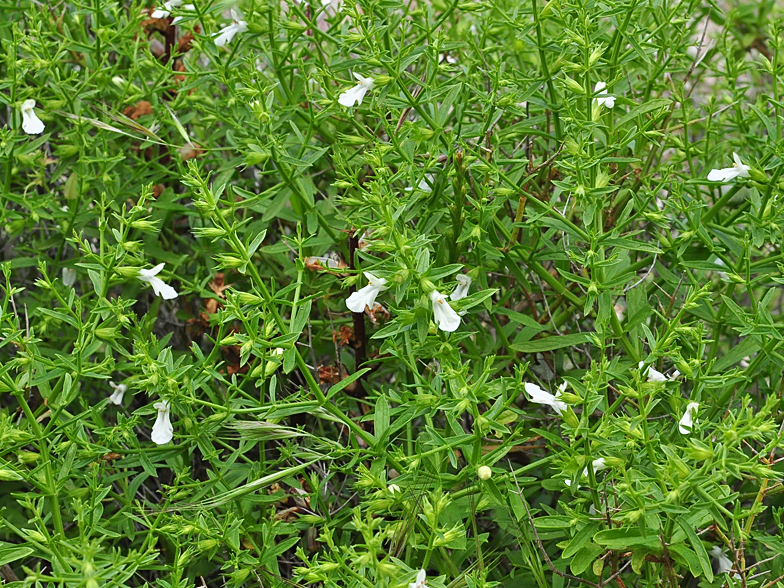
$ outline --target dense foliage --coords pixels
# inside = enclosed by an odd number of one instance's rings
[[[58,3],[0,2],[0,152],[2,192],[0,231],[0,576],[17,586],[326,586],[422,588],[423,574],[432,588],[604,586],[775,586],[784,576],[781,465],[784,322],[782,317],[783,153],[784,10],[777,0],[722,2],[695,0],[455,0],[261,1],[145,4],[74,0]]]

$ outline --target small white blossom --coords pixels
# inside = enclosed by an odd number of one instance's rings
[[[594,474],[607,468],[605,458],[601,457],[592,461],[592,467]],[[585,473],[587,476],[587,467]]]
[[[433,290],[430,294],[430,298],[432,303],[435,321],[439,328],[446,332],[454,332],[459,326],[461,321],[460,317],[450,305],[448,301],[437,291]]]
[[[716,560],[717,568],[717,574],[724,574],[731,573],[733,568],[733,562],[725,555],[723,550],[718,546],[713,546],[710,553],[712,557]],[[740,575],[736,572],[732,576],[739,579]]]
[[[353,72],[353,76],[358,80],[357,84],[348,90],[344,91],[339,97],[338,101],[342,106],[351,107],[355,105],[361,105],[364,97],[367,92],[373,89],[374,85],[374,80],[371,78],[366,78],[355,72]]]
[[[244,33],[248,28],[246,21],[242,20],[238,12],[233,9],[231,11],[231,15],[233,22],[213,35],[218,35],[215,41],[216,46],[222,47],[231,42],[237,33]]]
[[[121,384],[117,385],[113,381],[109,381],[109,385],[113,388],[113,393],[110,395],[109,400],[112,403],[116,405],[121,405],[123,398],[124,394],[127,390],[127,386],[125,384]]]
[[[687,435],[691,433],[695,422],[696,422],[695,415],[698,409],[699,405],[696,401],[688,403],[684,414],[679,423],[679,430],[681,434]]]
[[[600,106],[605,106],[611,109],[614,107],[615,101],[615,97],[606,93],[606,82],[597,82],[594,89],[596,96],[594,99],[596,103]]]
[[[655,369],[651,365],[645,370],[643,372],[643,377],[646,377],[648,382],[667,382],[667,377],[663,374]],[[642,370],[644,365],[644,361],[639,361],[638,368]]]
[[[76,270],[72,268],[62,268],[62,278],[63,284],[67,287],[71,287],[75,283],[76,277]]]
[[[492,475],[492,471],[490,467],[483,465],[478,467],[477,474],[480,480],[486,480],[490,479]]]
[[[139,274],[138,277],[141,281],[150,283],[156,296],[161,296],[164,300],[168,300],[176,298],[178,294],[174,288],[163,282],[157,275],[163,268],[166,263],[161,263],[151,269],[138,269]]]
[[[567,408],[566,403],[558,399],[562,391],[559,389],[556,395],[553,395],[539,387],[538,385],[531,383],[525,383],[525,391],[529,396],[531,401],[535,403],[551,406],[560,416]]]
[[[22,128],[25,133],[30,134],[38,134],[43,133],[45,126],[43,122],[39,119],[34,110],[37,102],[33,99],[29,99],[24,101],[21,107],[22,121]]]
[[[431,174],[425,174],[425,176],[419,181],[416,189],[423,192],[427,193],[431,193],[432,189],[430,185],[434,180],[433,175]],[[405,191],[410,192],[414,191],[414,188],[411,186],[407,186],[409,187],[404,188]]]
[[[416,577],[416,581],[409,584],[409,588],[424,588],[426,581],[426,571],[423,569],[418,572]]]
[[[173,10],[181,6],[184,11],[195,11],[195,6],[192,4],[187,4],[182,6],[184,0],[168,0],[163,3],[163,8],[156,8],[151,14],[151,18],[160,19],[169,17]],[[172,19],[172,24],[178,24],[183,18],[181,15]]]
[[[400,487],[396,484],[393,483],[388,485],[387,489],[388,491],[391,495],[395,495],[397,493],[401,492],[401,491]]]
[[[738,177],[748,177],[750,167],[743,164],[737,154],[733,152],[734,166],[730,168],[716,169],[711,170],[707,177],[708,181],[728,182]]]
[[[368,281],[368,285],[350,295],[346,301],[346,305],[352,312],[359,313],[364,312],[366,306],[372,309],[375,304],[375,300],[380,291],[387,290],[385,278],[379,278],[369,272],[364,272],[364,276]]]
[[[451,300],[456,301],[461,299],[467,296],[472,280],[468,275],[462,274],[458,274],[455,279],[458,283],[458,285],[455,289],[450,296]]]
[[[159,411],[157,417],[152,429],[152,433],[151,437],[152,441],[159,445],[168,443],[173,437],[173,427],[170,418],[170,405],[169,401],[165,400],[152,405]]]

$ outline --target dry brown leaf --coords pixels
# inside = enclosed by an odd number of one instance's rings
[[[218,300],[210,298],[206,300],[205,305],[205,309],[208,314],[215,314],[218,309]]]
[[[135,106],[129,106],[123,110],[123,114],[128,117],[135,121],[142,116],[154,113],[150,101],[142,100],[137,102]]]
[[[374,305],[373,309],[370,309],[367,305],[365,308],[365,312],[369,318],[371,322],[375,325],[379,325],[379,319],[383,319],[385,321],[390,319],[391,315],[387,309],[377,301]]]
[[[190,31],[186,31],[178,40],[178,45],[177,49],[178,53],[184,53],[188,51],[192,48],[192,43],[194,38],[194,34]],[[194,33],[201,34],[201,27],[197,24],[194,28]]]
[[[191,142],[187,142],[184,146],[179,148],[178,152],[182,160],[186,161],[194,158],[204,154],[205,150],[201,147]]]
[[[151,28],[163,32],[168,28],[170,23],[168,18],[152,18],[152,14],[155,10],[155,8],[146,8],[142,9],[142,13],[148,16],[148,18],[143,19],[140,24],[141,27],[146,29]]]
[[[231,285],[225,284],[225,279],[224,274],[219,272],[215,276],[212,281],[209,285],[213,292],[221,298],[225,298],[224,290]]]
[[[332,270],[340,270],[345,269],[348,267],[344,260],[336,253],[332,253],[325,256],[310,256],[305,258],[304,261],[306,269],[313,271],[328,271],[336,275],[340,275],[339,272],[331,271]]]
[[[333,342],[337,343],[339,347],[342,346],[348,346],[350,342],[354,340],[354,332],[352,328],[345,325],[340,327],[339,331],[333,331]]]

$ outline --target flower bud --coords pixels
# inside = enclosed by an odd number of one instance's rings
[[[765,185],[768,183],[769,179],[767,175],[762,171],[753,167],[748,170],[750,178]]]
[[[434,284],[426,278],[422,278],[420,282],[420,286],[424,294],[428,295],[436,289]]]
[[[579,420],[571,408],[568,408],[567,411],[563,412],[562,417],[565,424],[575,429],[579,427]]]
[[[41,456],[37,453],[28,451],[23,451],[19,453],[18,458],[19,462],[23,464],[31,464],[39,460]]]
[[[567,76],[563,80],[566,87],[571,91],[577,94],[583,95],[585,92],[584,88],[578,82]]]
[[[492,474],[492,470],[488,466],[482,465],[477,470],[477,475],[480,480],[487,480],[491,478]]]

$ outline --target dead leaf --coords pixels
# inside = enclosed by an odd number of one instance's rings
[[[205,309],[207,314],[214,314],[217,312],[219,303],[216,299],[211,298],[206,300],[205,305]]]
[[[145,29],[151,28],[163,32],[170,26],[169,18],[152,18],[152,13],[157,9],[153,8],[142,9],[142,13],[149,16],[140,22],[140,26]]]
[[[334,385],[341,381],[340,374],[338,368],[331,366],[321,366],[317,368],[319,381],[320,384]]]
[[[336,275],[340,275],[339,272],[329,271],[332,270],[339,270],[346,269],[348,266],[339,254],[333,252],[325,256],[310,256],[305,258],[304,261],[306,269],[313,271],[328,271]]]
[[[152,194],[155,199],[156,199],[164,192],[165,188],[166,187],[162,184],[157,184],[152,187]]]
[[[317,370],[320,384],[324,384],[332,386],[338,383],[342,380],[348,377],[348,373],[343,367],[339,371],[337,367],[330,366],[319,366]],[[349,383],[345,388],[345,390],[350,393],[356,391],[356,381]]]
[[[365,312],[371,321],[374,325],[378,325],[380,317],[385,321],[390,319],[391,315],[387,309],[382,305],[380,303],[376,302],[373,309],[370,309],[367,305],[365,308]]]
[[[192,44],[194,37],[193,32],[188,31],[179,38],[178,42],[177,53],[185,53],[192,48]],[[194,28],[194,33],[201,34],[201,27],[197,24]]]
[[[339,331],[333,331],[333,342],[337,343],[339,347],[342,346],[348,346],[350,342],[354,340],[354,332],[352,328],[345,325],[340,327]]]
[[[224,290],[230,286],[230,285],[225,284],[225,279],[224,274],[219,272],[215,276],[212,281],[209,285],[213,292],[220,297],[225,299]]]
[[[179,72],[183,72],[187,71],[182,61],[178,59],[175,62],[173,70]],[[181,83],[186,81],[186,76],[182,75],[174,75],[174,79],[176,83]]]
[[[193,142],[187,142],[184,146],[179,148],[178,152],[182,160],[185,161],[189,160],[204,154],[205,150],[201,147],[192,143]]]
[[[137,102],[135,106],[130,106],[123,110],[123,114],[128,117],[135,121],[142,116],[154,113],[153,112],[152,106],[149,101],[142,100]]]

